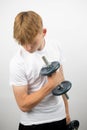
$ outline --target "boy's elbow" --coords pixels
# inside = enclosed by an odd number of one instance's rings
[[[24,104],[23,106],[19,106],[20,110],[23,112],[29,112],[29,108],[27,108]]]

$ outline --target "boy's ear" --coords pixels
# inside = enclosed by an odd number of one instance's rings
[[[47,30],[45,27],[43,30],[43,34],[45,37],[45,33],[46,35]]]

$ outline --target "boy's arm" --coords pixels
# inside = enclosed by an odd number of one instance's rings
[[[64,102],[65,106],[66,118],[66,123],[69,124],[71,120],[69,110],[69,104],[67,99],[65,95],[64,94],[62,95]]]
[[[34,107],[42,100],[43,100],[43,98],[49,94],[55,87],[56,86],[62,82],[63,81],[63,77],[60,70],[58,71],[57,71],[50,76],[49,75],[47,83],[43,85],[40,89],[34,92],[29,94],[28,92],[29,90],[28,85],[22,86],[18,86],[14,85],[13,87],[13,91],[15,96],[16,101],[20,109],[25,112],[25,111],[29,111]]]
[[[66,118],[66,123],[69,124],[71,120],[70,117],[69,109],[69,105],[68,100],[64,94],[62,95],[65,106]],[[62,74],[64,79],[63,69],[61,65],[60,70],[61,68],[61,72]]]

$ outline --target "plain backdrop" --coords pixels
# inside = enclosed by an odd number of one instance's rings
[[[17,50],[18,49],[18,45],[17,44],[13,38],[13,25],[15,16],[21,11],[31,10],[35,11],[41,15],[43,19],[44,23],[44,27],[48,28],[47,29],[47,37],[49,38],[53,38],[61,42],[62,47],[64,55],[65,55],[66,61],[64,64],[64,68],[65,78],[66,79],[70,80],[72,83],[72,87],[68,92],[69,98],[69,102],[71,117],[72,120],[76,119],[80,121],[80,126],[79,130],[86,130],[87,128],[87,96],[87,1],[85,0],[6,0],[0,0],[0,130],[17,130],[18,125],[20,117],[20,111],[15,101],[12,89],[9,84],[9,63],[11,59]]]

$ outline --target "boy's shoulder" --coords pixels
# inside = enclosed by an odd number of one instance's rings
[[[11,59],[10,62],[10,66],[15,66],[15,67],[19,65],[22,65],[24,61],[23,60],[23,59],[21,55],[21,50],[18,50]]]

